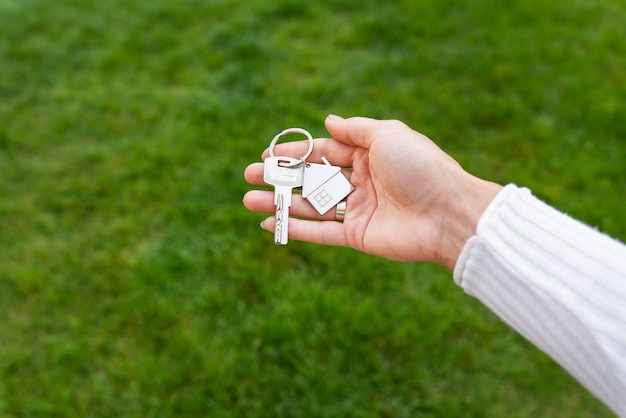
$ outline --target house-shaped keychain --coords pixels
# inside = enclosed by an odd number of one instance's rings
[[[306,163],[304,171],[304,175],[302,189],[302,196],[308,200],[313,205],[320,215],[322,215],[343,200],[354,188],[347,179],[341,172],[341,167],[333,166],[322,156],[324,164]]]

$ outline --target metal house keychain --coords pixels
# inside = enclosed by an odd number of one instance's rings
[[[304,176],[302,188],[302,196],[310,202],[321,216],[337,205],[353,190],[353,187],[347,179],[341,172],[341,167],[331,165],[325,157],[321,157],[324,164],[305,163]]]

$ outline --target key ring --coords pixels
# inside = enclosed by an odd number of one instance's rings
[[[297,162],[293,163],[280,163],[281,166],[286,167],[294,167],[299,165],[305,163],[307,158],[311,155],[313,148],[314,143],[313,138],[309,132],[303,129],[299,128],[289,128],[284,130],[280,133],[275,136],[271,142],[269,148],[269,153],[271,158],[275,157],[274,152],[274,147],[281,137],[290,134],[295,133],[299,133],[305,135],[309,141],[309,147],[307,151]]]

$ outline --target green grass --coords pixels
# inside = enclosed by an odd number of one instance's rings
[[[394,263],[347,250],[293,242],[281,249],[257,225],[264,216],[247,212],[241,205],[244,166],[257,159],[275,133],[297,125],[323,137],[323,118],[329,113],[401,119],[430,136],[475,174],[500,182],[527,185],[549,202],[622,240],[626,240],[626,110],[626,4],[608,0],[558,2],[539,0],[457,2],[450,0],[300,2],[295,0],[80,1],[0,0],[0,417],[442,417],[605,417],[611,413],[557,366],[452,283],[451,274],[438,266]]]

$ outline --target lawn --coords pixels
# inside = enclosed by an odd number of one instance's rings
[[[545,201],[626,242],[626,3],[608,0],[482,0],[340,1],[122,0],[0,0],[0,417],[608,417],[612,414],[566,373],[453,283],[450,272],[436,265],[394,263],[343,248],[322,247],[291,241],[287,247],[274,247],[271,236],[257,226],[265,215],[246,212],[240,200],[249,187],[242,178],[245,165],[257,160],[274,135],[287,127],[304,127],[316,136],[326,136],[322,121],[328,113],[400,119],[429,136],[473,173],[495,181],[528,186]]]

